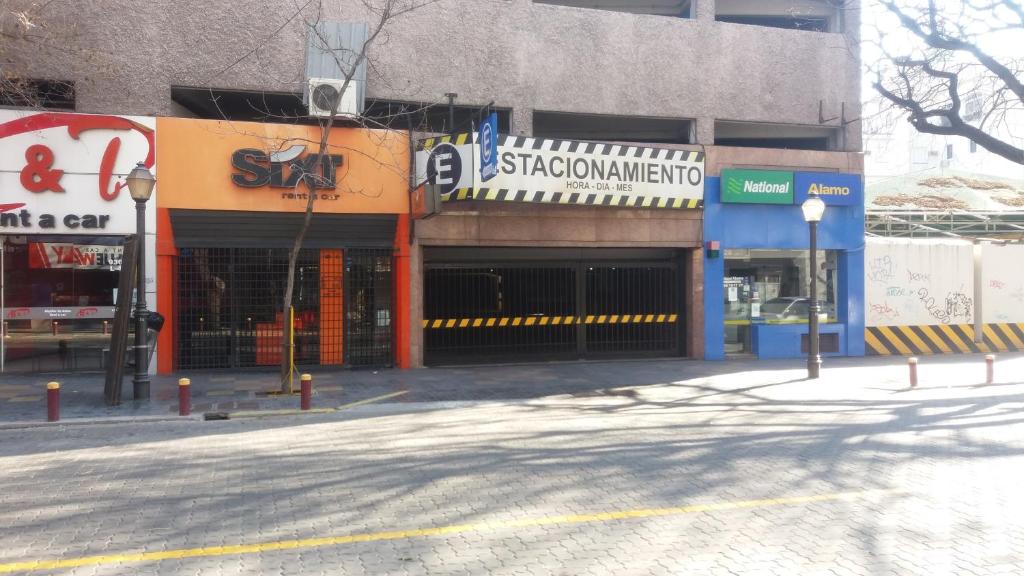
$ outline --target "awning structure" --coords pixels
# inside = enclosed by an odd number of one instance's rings
[[[866,181],[865,224],[868,236],[903,237],[951,237],[1019,242],[1024,241],[1024,166],[1019,179],[982,175],[945,169],[934,169],[904,176]]]

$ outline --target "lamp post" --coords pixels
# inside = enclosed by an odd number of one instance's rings
[[[137,272],[135,318],[136,323],[135,334],[135,373],[133,379],[133,398],[137,400],[148,399],[150,395],[150,380],[148,374],[147,322],[145,264],[146,249],[145,234],[145,205],[151,196],[155,183],[155,177],[140,161],[127,177],[126,181],[131,197],[135,200],[137,215]]]
[[[810,250],[809,268],[810,280],[810,289],[808,317],[808,357],[807,361],[808,379],[818,379],[820,374],[821,359],[819,351],[818,317],[819,313],[819,304],[817,296],[817,224],[822,218],[825,208],[825,203],[818,195],[811,193],[801,206],[804,219],[809,224]]]

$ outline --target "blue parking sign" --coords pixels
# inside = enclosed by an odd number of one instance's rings
[[[498,145],[497,120],[497,114],[492,112],[487,118],[483,120],[479,128],[478,137],[478,144],[480,147],[480,172],[482,181],[486,181],[497,175],[498,169],[497,165],[498,157],[497,149]]]

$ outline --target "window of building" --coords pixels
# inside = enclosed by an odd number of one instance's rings
[[[308,116],[307,106],[302,102],[302,93],[231,90],[172,86],[172,100],[198,118],[280,123],[317,124],[323,119]],[[458,104],[454,107],[454,126],[450,120],[449,106],[445,103],[430,103],[376,99],[367,99],[361,117],[356,119],[337,116],[334,123],[339,126],[364,126],[370,128],[410,129],[421,132],[438,133],[469,132],[480,117],[485,106]],[[497,114],[499,132],[509,133],[512,113],[510,108],[493,107]]]
[[[964,103],[964,110],[963,119],[969,122],[980,120],[982,113],[982,100],[978,93],[972,92],[966,99]]]
[[[583,114],[557,112],[535,111],[533,115],[533,136],[541,138],[548,138],[615,142],[664,143],[686,144],[691,142],[692,121],[687,119]]]
[[[103,349],[109,347],[109,329],[112,322],[123,249],[123,238],[114,236],[32,235],[28,236],[0,236],[3,253],[3,299],[6,370],[18,372],[98,370],[104,366]]]
[[[977,143],[971,140],[970,145],[970,153],[972,153],[972,154],[977,152]]]
[[[751,352],[750,324],[755,323],[775,324],[806,323],[809,315],[810,255],[809,250],[765,250],[727,249],[725,255],[724,299],[726,351],[732,353]],[[838,322],[837,310],[838,294],[838,250],[822,250],[817,252],[817,298],[820,308],[819,317],[822,322]]]
[[[481,105],[469,104],[457,104],[453,107],[454,117],[454,125],[451,121],[449,108],[446,103],[434,104],[416,102],[376,99],[367,100],[363,115],[369,127],[378,127],[402,130],[411,129],[418,132],[439,133],[452,133],[469,132],[478,124],[485,107]],[[499,133],[510,133],[512,109],[504,107],[491,107],[497,114]]]
[[[722,146],[753,147],[762,148],[813,150],[838,150],[838,131],[835,127],[823,126],[788,125],[764,123],[724,121],[715,121],[715,144]]]
[[[683,18],[693,18],[692,0],[647,0],[640,2],[633,0],[532,0],[537,4],[544,4],[580,8],[585,8],[636,14],[645,14],[667,16]]]
[[[945,154],[946,152],[945,158],[948,160],[953,158],[953,145],[951,144],[947,144],[945,148]]]
[[[836,3],[817,0],[716,0],[716,20],[722,22],[818,32],[841,32],[841,12]]]
[[[40,108],[44,109],[74,111],[75,107],[75,85],[73,81],[32,79],[26,80],[12,80],[5,78],[0,81],[0,106]]]

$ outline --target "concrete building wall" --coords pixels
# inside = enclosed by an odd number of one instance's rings
[[[711,144],[715,119],[817,125],[820,102],[826,118],[837,117],[844,102],[848,119],[860,116],[860,84],[856,37],[859,26],[859,2],[844,10],[844,34],[801,31],[716,22],[714,0],[697,1],[694,20],[537,4],[529,0],[443,0],[395,20],[372,51],[368,97],[440,103],[445,92],[458,92],[460,103],[506,106],[513,108],[513,133],[529,135],[532,127],[532,110],[542,110],[697,119],[697,142]],[[293,20],[294,3],[271,0],[202,1],[196,0],[94,0],[44,13],[48,34],[62,41],[64,50],[41,50],[31,46],[13,54],[15,65],[31,77],[76,81],[78,111],[149,115],[177,115],[183,112],[170,101],[171,85],[296,92],[302,89],[305,43],[303,19],[316,16],[309,10]],[[358,0],[323,2],[326,20],[371,21]],[[854,123],[847,129],[846,150],[860,150],[859,124]]]

